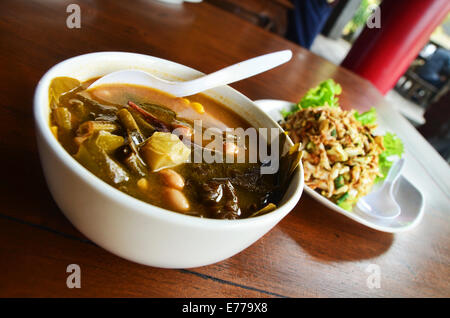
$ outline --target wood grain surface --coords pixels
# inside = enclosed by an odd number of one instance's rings
[[[289,48],[295,53],[292,61],[278,68],[232,85],[252,99],[272,98],[296,101],[311,87],[331,76],[343,86],[341,102],[344,107],[365,110],[372,106],[379,107],[385,103],[383,98],[370,83],[290,42],[250,24],[207,3],[174,6],[148,0],[128,1],[75,1],[81,6],[81,29],[66,28],[66,8],[70,1],[22,0],[2,0],[0,4],[0,151],[1,155],[0,210],[0,297],[301,297],[450,297],[449,242],[449,193],[430,179],[425,190],[431,191],[422,223],[412,231],[394,235],[371,230],[324,207],[305,194],[293,211],[265,236],[246,250],[225,261],[205,267],[181,270],[158,269],[132,263],[109,253],[88,240],[73,227],[54,203],[43,178],[36,147],[32,111],[32,101],[34,89],[42,75],[53,65],[67,58],[94,51],[125,51],[143,53],[175,61],[208,73],[233,63],[261,54]],[[69,289],[66,285],[66,266],[74,263],[81,266],[81,289]],[[380,265],[381,287],[370,289],[366,283],[370,274],[366,270],[370,263]],[[408,143],[424,142],[413,133]]]

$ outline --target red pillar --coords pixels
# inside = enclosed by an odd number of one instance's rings
[[[346,68],[351,70],[372,82],[383,95],[394,87],[396,83],[427,42],[431,34],[447,15],[450,10],[450,0],[383,0],[380,7],[381,28],[365,28],[354,44],[341,65]]]

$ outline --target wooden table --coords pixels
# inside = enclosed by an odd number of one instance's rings
[[[279,37],[269,33],[206,3],[171,6],[148,0],[132,1],[77,1],[81,8],[81,29],[66,28],[66,6],[73,1],[3,0],[0,4],[0,68],[2,73],[0,95],[1,198],[0,219],[0,296],[126,297],[319,297],[450,296],[449,167],[410,125],[388,105],[370,83]],[[272,230],[248,249],[225,261],[201,268],[174,270],[153,268],[135,264],[108,253],[88,240],[71,225],[55,204],[44,181],[36,149],[32,111],[33,91],[39,79],[49,67],[64,59],[87,52],[115,50],[144,53],[176,61],[208,73],[232,63],[265,53],[290,48],[294,53],[293,61],[276,69],[232,85],[252,99],[272,98],[296,101],[311,87],[328,78],[332,77],[344,87],[340,104],[362,110],[376,105],[382,120],[391,125],[405,142],[408,159],[406,174],[426,195],[425,216],[421,224],[410,232],[392,235],[369,229],[326,208],[304,194],[295,209]],[[81,265],[81,289],[66,288],[67,265]],[[366,270],[370,264],[380,265],[381,288],[370,289],[366,283],[370,274]]]

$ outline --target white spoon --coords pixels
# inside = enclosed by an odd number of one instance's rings
[[[397,160],[391,168],[381,188],[359,199],[356,206],[362,211],[377,218],[386,219],[392,219],[396,217],[401,213],[401,209],[396,200],[394,199],[393,192],[394,185],[399,176],[404,165],[404,158]]]
[[[198,78],[193,80],[182,82],[174,82],[165,80],[141,70],[124,70],[113,72],[102,77],[89,86],[88,90],[103,84],[117,84],[117,83],[141,85],[157,89],[178,97],[189,96],[213,88],[235,82],[250,77],[268,70],[280,65],[290,60],[292,56],[291,50],[283,50],[253,58],[227,67],[213,73]]]

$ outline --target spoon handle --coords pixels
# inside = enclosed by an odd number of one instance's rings
[[[389,171],[387,176],[384,182],[385,182],[385,184],[391,183],[391,184],[395,182],[400,175],[401,172],[403,168],[405,160],[404,158],[400,158],[397,162],[396,161]]]
[[[176,84],[180,87],[174,94],[179,97],[192,95],[206,90],[238,81],[266,71],[282,64],[290,60],[292,56],[292,50],[285,50],[263,55],[232,65],[210,74],[190,81]]]

